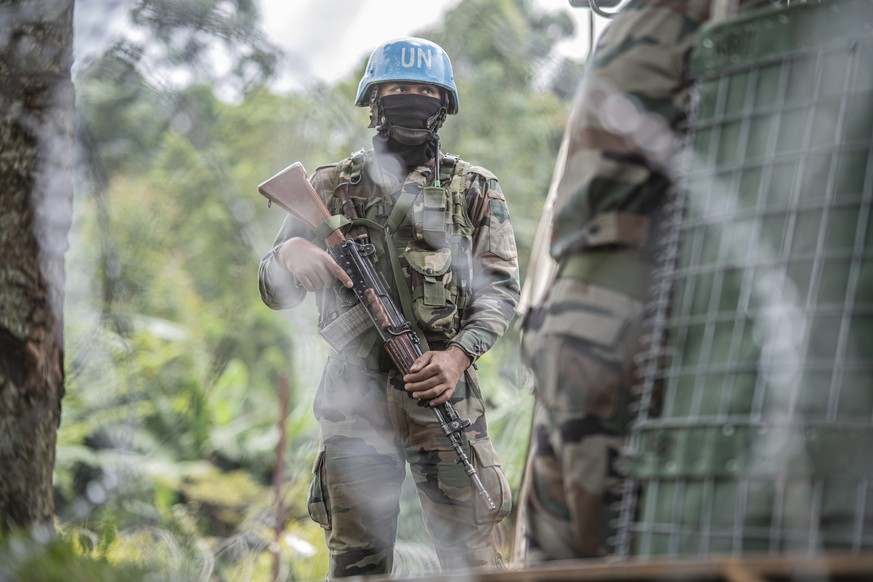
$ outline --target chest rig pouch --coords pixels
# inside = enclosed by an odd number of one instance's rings
[[[469,164],[447,153],[441,162],[440,186],[428,185],[430,171],[423,167],[416,168],[398,189],[386,194],[373,184],[362,183],[361,176],[366,154],[359,152],[337,166],[337,188],[348,187],[359,218],[351,220],[351,232],[366,232],[376,251],[373,257],[377,268],[383,275],[394,295],[394,299],[424,343],[423,348],[430,342],[444,343],[457,334],[464,309],[471,290],[473,226],[467,212],[464,194]],[[377,333],[367,333],[370,324],[352,292],[339,284],[326,291],[321,306],[322,334],[337,351],[347,350],[355,345],[356,356],[372,360],[379,357],[374,351]],[[342,214],[342,203],[335,195],[328,206],[332,213]]]
[[[440,183],[446,186],[422,185],[413,198],[411,212],[399,212],[405,220],[411,223],[411,232],[404,230],[402,221],[397,229],[393,229],[392,221],[387,225],[391,230],[411,297],[411,313],[428,340],[446,341],[457,334],[470,291],[472,278],[471,257],[473,226],[467,213],[464,192],[469,164],[447,153],[441,163]],[[394,209],[401,209],[402,195]]]

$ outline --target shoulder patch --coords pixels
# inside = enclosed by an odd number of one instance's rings
[[[487,169],[483,167],[474,165],[469,167],[468,173],[474,173],[480,175],[488,180],[498,180],[497,176]]]

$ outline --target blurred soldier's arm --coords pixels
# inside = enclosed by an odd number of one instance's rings
[[[614,246],[633,249],[646,248],[650,232],[649,217],[661,201],[669,183],[681,145],[682,127],[688,110],[690,80],[687,74],[687,63],[700,28],[710,17],[713,0],[690,0],[669,4],[658,0],[633,0],[602,34],[590,62],[568,126],[569,140],[562,176],[557,190],[553,224],[552,255],[557,258],[575,251]],[[740,5],[745,8],[768,4],[771,0],[741,0]]]
[[[558,257],[577,251],[603,247],[646,248],[649,231],[649,215],[660,202],[669,179],[666,169],[680,147],[677,130],[685,116],[688,82],[684,72],[687,57],[696,36],[695,32],[707,15],[710,0],[690,0],[679,6],[665,5],[653,11],[651,1],[632,2],[603,34],[591,60],[568,127],[569,141],[563,175],[559,184],[553,224],[552,255]]]

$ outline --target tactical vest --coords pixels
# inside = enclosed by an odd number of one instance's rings
[[[364,232],[377,251],[373,257],[376,267],[385,279],[395,301],[425,344],[443,345],[458,333],[462,315],[472,289],[472,243],[474,227],[468,215],[465,195],[467,178],[471,165],[451,154],[445,154],[441,162],[439,187],[433,186],[429,168],[420,167],[413,171],[400,186],[387,194],[370,180],[362,181],[364,166],[373,162],[372,151],[361,150],[337,164],[332,182],[335,191],[346,186],[359,218],[351,220],[348,235],[354,237]],[[351,290],[338,284],[322,292],[319,303],[319,326],[325,339],[347,359],[367,367],[386,367],[380,341]],[[344,215],[340,198],[336,194],[327,199],[328,208],[333,215]]]

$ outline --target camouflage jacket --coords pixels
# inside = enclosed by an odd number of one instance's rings
[[[474,361],[489,349],[506,330],[514,314],[520,292],[516,244],[505,198],[497,179],[491,172],[449,155],[443,156],[440,177],[444,188],[440,191],[424,188],[432,184],[433,167],[420,166],[402,178],[383,172],[371,149],[335,164],[319,167],[309,179],[333,214],[341,214],[341,205],[334,193],[340,183],[349,182],[349,194],[362,220],[358,224],[367,229],[377,249],[376,265],[394,290],[396,305],[401,306],[386,246],[393,240],[405,280],[413,300],[413,313],[404,313],[424,334],[428,343],[440,348],[455,344]],[[275,251],[288,238],[302,237],[324,246],[306,226],[289,216],[282,225],[271,250],[262,260],[259,271],[260,294],[265,304],[275,309],[292,308],[303,300],[306,291],[294,285],[291,274],[276,260]],[[349,290],[338,284],[318,294],[319,326],[322,330],[338,318],[354,300]],[[389,239],[384,228],[405,191],[411,203]],[[382,347],[372,345],[374,334],[358,341],[357,356],[363,357]],[[428,207],[441,207],[442,213],[428,214]]]
[[[558,183],[553,214],[550,253],[559,263],[566,255],[583,250],[624,248],[646,249],[650,236],[651,219],[667,190],[682,142],[682,127],[688,109],[691,80],[687,73],[687,63],[701,26],[710,19],[711,0],[633,0],[602,34],[582,82],[567,129],[569,136],[563,171]],[[741,0],[740,8],[744,10],[774,3],[769,0]]]

